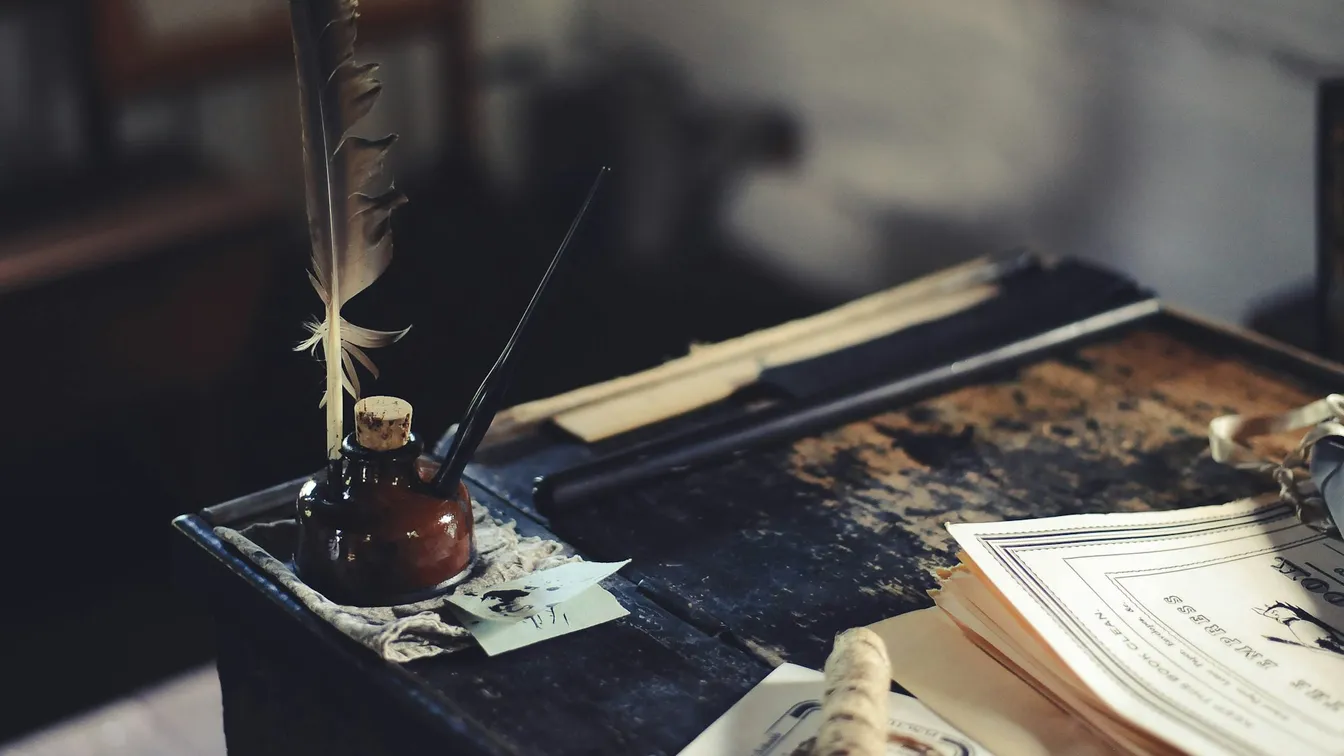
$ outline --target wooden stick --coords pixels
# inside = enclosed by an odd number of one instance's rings
[[[998,293],[998,286],[984,284],[933,298],[924,299],[854,322],[837,324],[829,331],[801,336],[794,342],[764,347],[754,353],[706,363],[702,370],[632,392],[625,392],[554,415],[551,419],[555,424],[581,439],[591,443],[663,420],[728,397],[735,391],[756,382],[764,370],[798,362],[876,339],[910,327],[957,314],[990,299]],[[697,354],[715,347],[703,347]]]
[[[826,686],[822,704],[822,719],[813,750],[813,756],[884,756],[887,747],[889,724],[887,708],[890,688],[890,668],[885,645],[880,637],[866,628],[855,628],[840,634],[835,640],[833,650],[826,662],[824,672]]]
[[[997,293],[996,281],[1006,271],[1028,263],[1032,258],[1026,255],[1003,259],[981,258],[854,301],[817,315],[789,322],[720,343],[694,346],[689,354],[642,372],[576,389],[568,393],[515,406],[496,415],[485,443],[499,443],[529,431],[541,422],[588,407],[597,407],[627,395],[638,402],[643,393],[710,371],[733,370],[732,388],[755,379],[768,352],[790,350],[790,344],[824,338],[842,329],[868,326],[862,342],[920,322],[920,306],[937,308],[939,302],[950,303],[952,313],[973,305]],[[848,345],[832,343],[804,354],[781,354],[768,362],[772,365],[784,364]],[[711,392],[704,399],[691,402],[696,407],[720,397]],[[942,317],[951,312],[932,312],[929,317]],[[736,375],[746,369],[751,376]]]

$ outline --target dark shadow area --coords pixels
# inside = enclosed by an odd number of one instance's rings
[[[294,349],[321,305],[308,282],[309,248],[297,165],[300,147],[297,114],[282,111],[271,85],[283,79],[285,102],[297,100],[285,2],[240,27],[208,24],[167,43],[152,42],[118,1],[0,2],[0,30],[24,42],[0,53],[14,75],[0,78],[0,126],[0,320],[5,330],[0,387],[8,432],[0,435],[0,473],[12,547],[0,551],[0,579],[9,620],[0,634],[0,691],[12,700],[0,722],[0,743],[212,658],[212,621],[191,599],[201,586],[174,585],[171,518],[309,473],[324,461],[323,364]],[[600,166],[613,170],[521,355],[507,404],[520,403],[650,367],[685,353],[691,343],[719,341],[838,305],[837,296],[786,272],[778,255],[733,235],[727,219],[736,191],[764,173],[799,171],[819,149],[785,97],[723,97],[649,39],[579,41],[581,66],[554,66],[541,39],[497,52],[480,35],[483,4],[454,0],[361,0],[360,43],[395,54],[422,42],[432,48],[431,77],[388,76],[384,83],[401,101],[443,110],[430,127],[402,124],[417,107],[390,110],[407,143],[434,143],[395,177],[411,201],[393,216],[395,256],[386,274],[344,309],[349,321],[371,328],[414,327],[400,343],[371,354],[383,374],[365,392],[402,396],[415,404],[414,430],[430,444],[458,419],[510,333]],[[975,256],[1021,246],[1028,227],[1049,228],[1062,246],[1095,237],[1122,185],[1142,179],[1126,173],[1140,127],[1119,54],[1101,42],[1083,39],[1091,71],[1068,153],[1077,157],[1047,188],[1027,187],[1043,207],[939,210],[855,201],[855,212],[874,227],[873,291]],[[1289,343],[1315,348],[1309,292],[1291,292],[1265,303],[1251,325]],[[208,139],[206,96],[224,91],[232,118],[262,134],[226,134],[228,150]],[[519,178],[507,187],[492,172],[491,129],[517,134],[502,149]],[[507,89],[510,107],[493,112],[485,105]],[[1044,252],[1103,258],[1089,249],[1051,249]]]
[[[292,349],[320,304],[306,281],[309,251],[301,220],[283,200],[299,187],[267,187],[269,195],[243,188],[199,222],[177,227],[164,221],[198,211],[182,199],[205,187],[236,191],[228,172],[193,152],[166,159],[115,149],[35,179],[33,173],[4,175],[0,237],[51,263],[41,276],[4,281],[0,316],[10,332],[2,384],[12,432],[0,440],[0,470],[20,547],[0,554],[0,571],[13,617],[0,641],[3,688],[15,702],[0,723],[0,743],[211,658],[212,623],[189,598],[194,586],[174,586],[169,522],[173,516],[308,473],[322,464],[321,363]],[[798,125],[772,105],[711,103],[694,91],[671,63],[632,50],[578,78],[534,81],[524,111],[528,173],[523,191],[506,201],[482,179],[475,154],[454,154],[397,179],[412,201],[393,216],[396,256],[386,275],[345,309],[349,320],[370,327],[414,326],[403,342],[373,354],[384,376],[366,389],[412,399],[418,433],[432,440],[456,421],[509,333],[600,165],[614,172],[536,324],[509,397],[516,403],[648,367],[683,353],[693,341],[716,341],[817,311],[829,303],[752,264],[723,232],[720,216],[725,191],[746,171],[788,165],[803,147]],[[94,248],[83,257],[61,258],[63,244]],[[144,197],[133,213],[117,202]],[[99,248],[107,235],[130,241]]]
[[[1321,321],[1316,287],[1312,284],[1304,284],[1270,297],[1258,306],[1248,319],[1248,325],[1251,329],[1282,342],[1309,352],[1319,353],[1322,347]]]

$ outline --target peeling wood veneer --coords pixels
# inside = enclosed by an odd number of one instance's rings
[[[694,611],[715,618],[745,648],[772,664],[788,661],[819,668],[836,632],[928,605],[933,570],[954,564],[954,547],[944,523],[1215,504],[1275,489],[1272,482],[1213,463],[1207,451],[1207,423],[1226,412],[1277,412],[1318,398],[1304,386],[1159,331],[1139,331],[1026,366],[1002,379],[968,386],[777,448],[757,451],[733,462],[657,483],[552,521],[552,527],[576,545],[604,558],[632,557],[641,574],[686,601]],[[1258,452],[1280,457],[1298,441],[1290,435],[1258,440]]]

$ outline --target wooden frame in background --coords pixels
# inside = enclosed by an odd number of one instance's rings
[[[289,64],[293,54],[287,3],[276,0],[273,10],[207,32],[196,26],[177,34],[156,35],[138,7],[138,0],[91,0],[94,4],[95,46],[103,88],[109,100],[119,100],[198,84],[249,69]],[[475,130],[472,29],[470,0],[363,0],[360,4],[360,35],[369,42],[429,29],[445,44],[445,78],[453,138],[449,150],[456,156],[470,156]]]
[[[1321,337],[1319,348],[1324,356],[1337,361],[1344,361],[1344,79],[1322,81],[1318,90],[1317,165],[1317,230],[1318,262],[1317,283],[1318,287],[1317,310]]]

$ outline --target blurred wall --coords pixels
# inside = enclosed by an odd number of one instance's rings
[[[795,115],[803,133],[803,158],[791,171],[749,175],[736,184],[726,216],[731,227],[763,261],[840,296],[854,295],[986,250],[1028,243],[1051,253],[1083,256],[1123,269],[1174,301],[1219,317],[1241,320],[1264,299],[1310,280],[1314,273],[1314,89],[1317,78],[1344,67],[1344,6],[1333,0],[1096,0],[855,0],[825,4],[801,0],[677,0],[496,0],[480,4],[481,45],[487,54],[522,47],[538,52],[558,76],[630,47],[665,52],[708,99],[772,98]],[[501,84],[488,89],[486,110],[491,170],[505,186],[527,170],[509,137],[517,95]]]
[[[820,289],[829,300],[853,296],[990,249],[1029,243],[1047,252],[1087,257],[1119,267],[1178,302],[1220,317],[1242,320],[1264,299],[1310,280],[1314,272],[1313,187],[1314,86],[1317,79],[1344,69],[1344,5],[1334,0],[857,0],[825,4],[801,0],[491,0],[475,2],[481,69],[481,144],[492,185],[505,195],[536,172],[522,144],[528,130],[523,105],[539,79],[565,80],[618,62],[629,49],[664,55],[705,102],[771,101],[795,117],[802,136],[802,158],[789,170],[757,171],[734,177],[721,215],[752,258]],[[122,110],[122,137],[132,143],[190,142],[225,163],[300,191],[293,74],[276,72],[169,99],[132,102]],[[404,137],[393,158],[402,173],[431,163],[444,143],[445,117],[436,45],[413,39],[360,53],[384,63],[385,97],[364,130],[397,129]],[[34,147],[27,109],[0,113],[0,170],[65,149],[58,128],[45,148]],[[211,0],[141,0],[164,28],[210,19]],[[18,97],[29,83],[0,75],[0,91]],[[509,59],[525,61],[528,76],[496,75]],[[24,47],[0,43],[0,58],[23,58]],[[268,0],[247,0],[229,13],[246,16]],[[641,165],[633,169],[647,185],[662,180]],[[0,15],[0,42],[13,35]]]

